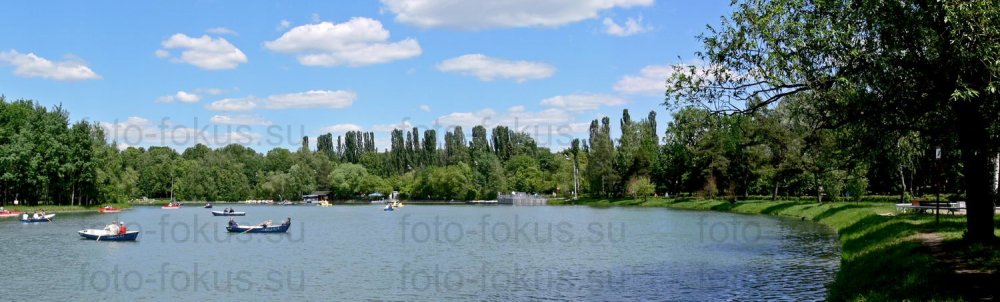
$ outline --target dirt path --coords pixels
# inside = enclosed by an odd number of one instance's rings
[[[911,237],[919,243],[953,275],[947,282],[949,290],[960,294],[968,301],[995,301],[1000,294],[1000,279],[995,272],[987,271],[971,266],[967,260],[958,252],[960,248],[945,243],[943,237],[936,233],[920,233]]]

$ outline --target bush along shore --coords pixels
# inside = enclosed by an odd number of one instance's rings
[[[583,205],[597,207],[631,206],[638,207],[656,207],[784,216],[817,222],[833,228],[838,233],[842,255],[841,265],[833,283],[829,284],[828,301],[935,300],[971,300],[994,299],[998,297],[1000,281],[997,272],[1000,267],[1000,245],[969,244],[963,238],[966,217],[942,214],[938,223],[933,214],[899,214],[892,203],[852,202],[818,203],[814,202],[755,200],[733,202],[720,200],[651,198],[647,199],[581,199],[576,201],[560,200],[550,201],[549,205]],[[994,228],[1000,235],[1000,222]]]

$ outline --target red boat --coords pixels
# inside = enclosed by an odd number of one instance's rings
[[[16,211],[2,210],[4,211],[0,211],[0,218],[15,217],[20,215],[24,213]]]
[[[111,206],[104,206],[106,207],[102,207],[97,210],[101,213],[118,213],[122,211],[122,209],[120,208],[115,208]]]
[[[172,203],[162,206],[161,209],[180,209],[181,207],[181,203],[176,202],[172,202]]]

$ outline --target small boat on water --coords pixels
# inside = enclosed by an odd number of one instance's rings
[[[134,241],[138,238],[139,231],[128,231],[123,222],[119,223],[117,224],[114,222],[103,229],[87,229],[78,231],[78,234],[85,239],[100,241]],[[122,226],[119,229],[119,224]]]
[[[177,202],[172,202],[166,205],[162,206],[161,205],[161,209],[179,209],[182,207],[181,203]]]
[[[102,213],[119,213],[123,210],[120,208],[115,208],[109,205],[110,206],[105,206],[98,209],[99,212]]]
[[[283,201],[277,204],[280,205],[286,206],[289,205],[294,205],[296,204],[290,201],[286,200],[284,201]]]
[[[323,201],[316,205],[318,206],[323,207],[329,207],[333,204],[327,201]]]
[[[270,221],[257,225],[249,226],[245,226],[239,225],[235,220],[230,220],[228,225],[226,228],[228,232],[237,233],[285,233],[289,229],[291,222],[290,218],[288,218],[278,226],[271,225]]]
[[[405,205],[401,202],[397,201],[394,201],[389,204],[394,208],[400,208],[404,206]]]
[[[6,210],[0,210],[0,218],[15,217],[19,216],[24,213],[21,212]]]
[[[124,233],[120,234],[112,234],[108,231],[104,230],[90,229],[86,230],[77,231],[82,237],[87,239],[99,241],[134,241],[137,239],[139,232],[137,231],[128,231]]]
[[[383,209],[383,211],[394,211],[394,209],[391,204],[387,204]]]
[[[210,203],[208,203],[203,207],[209,209],[213,208],[213,205]]]
[[[30,216],[29,218],[28,214],[22,214],[22,218],[19,220],[23,223],[30,223],[47,222],[51,222],[53,217],[57,215],[55,214],[38,215]]]
[[[247,212],[227,211],[212,211],[213,216],[245,216]]]

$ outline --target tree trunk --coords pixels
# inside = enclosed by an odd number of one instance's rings
[[[900,179],[901,188],[900,195],[900,203],[904,203],[908,202],[905,197],[906,191],[907,193],[907,188],[904,171],[902,165],[899,165],[898,168]]]
[[[979,111],[973,104],[963,102],[957,105],[958,133],[963,165],[966,195],[967,217],[967,226],[966,239],[972,242],[985,243],[991,242],[995,239],[994,230],[994,200],[996,193],[992,180],[995,176],[993,158],[988,149],[989,136],[987,130],[986,123]]]
[[[822,203],[822,193],[823,191],[821,181],[819,175],[819,173],[814,173],[815,184],[816,186],[816,191],[815,189],[817,201],[818,203]]]
[[[771,200],[774,201],[776,201],[777,196],[779,187],[779,182],[776,180],[774,183],[773,191],[772,192],[772,196]]]
[[[994,160],[994,175],[993,186],[995,193],[996,194],[1000,194],[1000,153],[997,153],[997,154]]]

